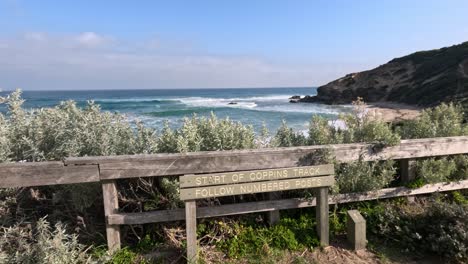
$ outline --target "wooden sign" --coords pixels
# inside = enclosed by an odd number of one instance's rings
[[[205,198],[247,194],[282,191],[300,189],[313,188],[327,186],[332,186],[334,182],[334,176],[329,176],[334,173],[333,165],[329,164],[328,165],[310,166],[280,169],[262,170],[224,173],[205,175],[180,176],[180,196],[181,200],[192,200]]]
[[[185,211],[187,239],[187,263],[198,263],[196,231],[196,200],[205,198],[247,194],[284,191],[289,190],[315,188],[317,189],[316,198],[317,231],[322,245],[328,245],[329,241],[328,206],[328,187],[334,185],[334,168],[332,163],[327,165],[296,167],[291,168],[234,172],[213,174],[195,175],[188,175],[179,177],[180,187],[180,199],[185,201]]]
[[[326,164],[328,165],[309,166],[278,169],[247,171],[232,172],[213,174],[182,176],[179,178],[180,182],[180,187],[183,188],[229,184],[264,181],[279,180],[306,177],[328,175],[334,174],[334,168],[332,164]]]
[[[305,177],[301,178],[271,181],[254,182],[248,183],[224,185],[202,187],[192,188],[180,189],[180,196],[181,200],[190,200],[207,198],[212,197],[220,197],[225,196],[246,194],[270,192],[291,190],[321,187],[326,186],[332,186],[334,182],[334,176],[315,176],[313,177]]]

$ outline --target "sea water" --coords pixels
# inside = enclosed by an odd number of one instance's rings
[[[185,117],[190,117],[194,114],[198,116],[208,116],[213,113],[220,118],[228,118],[253,126],[256,131],[260,130],[264,123],[272,133],[278,128],[283,120],[291,127],[297,131],[306,131],[308,123],[313,115],[319,115],[331,119],[336,119],[339,114],[350,110],[350,106],[333,106],[311,103],[290,103],[288,98],[294,95],[316,95],[316,88],[310,87],[302,87],[298,88],[249,88],[227,89],[171,89],[149,90],[92,90],[70,91],[23,91],[23,97],[25,101],[24,107],[29,109],[54,106],[65,100],[75,100],[80,107],[86,105],[87,101],[91,100],[100,105],[102,110],[125,114],[129,121],[140,120],[146,125],[157,129],[161,128],[166,120],[173,128],[181,125]],[[0,111],[5,112],[5,106],[0,104]],[[5,96],[9,92],[1,92],[0,96]]]

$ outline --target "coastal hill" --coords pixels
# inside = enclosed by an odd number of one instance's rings
[[[366,102],[394,102],[422,106],[432,106],[444,102],[454,101],[462,104],[468,110],[468,41],[461,44],[434,50],[417,52],[403,57],[394,59],[387,63],[371,70],[349,74],[318,88],[317,96],[309,97],[308,101],[332,104],[347,104],[361,96]]]

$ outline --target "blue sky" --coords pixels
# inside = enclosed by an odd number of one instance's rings
[[[250,87],[313,86],[324,84],[347,73],[373,68],[393,58],[416,51],[442,47],[468,41],[468,0],[447,0],[443,1],[423,0],[404,1],[400,0],[309,1],[202,1],[50,1],[0,0],[0,88],[11,89],[18,87],[25,89],[111,89]]]

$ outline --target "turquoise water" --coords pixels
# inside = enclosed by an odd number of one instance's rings
[[[94,100],[105,111],[124,113],[131,122],[138,119],[147,125],[156,128],[160,128],[166,119],[172,127],[180,126],[184,117],[189,117],[195,114],[199,116],[209,116],[212,111],[219,117],[229,117],[233,120],[240,121],[245,124],[251,124],[258,131],[264,122],[271,131],[277,130],[283,119],[296,130],[301,131],[306,129],[308,122],[314,113],[331,119],[336,118],[339,113],[347,111],[350,107],[342,106],[330,106],[319,104],[301,103],[295,104],[289,103],[288,98],[294,95],[316,95],[316,88],[257,88],[247,89],[177,89],[155,90],[105,90],[83,91],[24,91],[23,97],[26,101],[24,105],[27,108],[51,107],[57,105],[60,101],[69,100],[74,100],[81,106],[85,105],[87,100]],[[0,111],[5,111],[4,106],[0,106]],[[7,92],[2,92],[0,95],[4,96]]]

